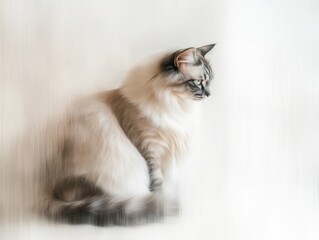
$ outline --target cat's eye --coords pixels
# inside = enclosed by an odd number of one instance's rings
[[[194,83],[198,86],[200,87],[201,85],[202,80],[194,80]]]

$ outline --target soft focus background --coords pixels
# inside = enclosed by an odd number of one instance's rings
[[[319,2],[315,0],[225,0],[167,0],[155,1],[139,0],[135,1],[125,0],[108,1],[102,0],[0,0],[0,112],[1,116],[0,209],[0,239],[198,239],[288,239],[319,239],[319,192],[318,188],[319,162]],[[203,105],[201,135],[187,164],[191,170],[184,174],[183,193],[183,212],[180,218],[162,223],[136,227],[122,227],[102,228],[86,225],[76,226],[50,223],[37,219],[20,217],[13,204],[13,211],[8,213],[9,204],[25,200],[15,187],[10,187],[18,176],[14,168],[7,167],[9,163],[15,167],[20,163],[6,157],[5,151],[32,125],[36,125],[78,96],[119,86],[129,69],[150,55],[169,50],[218,43],[210,57],[216,75],[212,95]]]

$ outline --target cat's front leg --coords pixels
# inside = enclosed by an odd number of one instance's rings
[[[172,158],[170,148],[167,142],[157,137],[158,138],[145,138],[142,146],[146,147],[139,149],[147,163],[148,167],[150,180],[150,184],[149,189],[154,192],[159,192],[163,191],[163,186],[166,182],[166,178],[167,166],[169,166]]]
[[[158,192],[162,190],[163,184],[163,174],[161,169],[161,165],[159,161],[154,159],[148,159],[147,161],[149,170],[150,182],[150,191]]]

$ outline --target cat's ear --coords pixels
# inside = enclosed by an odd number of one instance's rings
[[[217,44],[215,43],[213,44],[206,45],[198,48],[196,49],[202,54],[200,55],[205,56],[212,48],[213,50],[213,47]]]
[[[174,60],[174,65],[181,70],[187,66],[192,65],[197,62],[196,49],[197,48],[191,48],[187,49],[182,51],[183,52],[178,53]]]

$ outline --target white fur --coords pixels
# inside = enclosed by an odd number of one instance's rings
[[[93,125],[102,132],[103,138],[102,149],[98,149],[98,156],[94,159],[87,159],[86,156],[80,156],[76,159],[77,163],[75,166],[80,167],[74,171],[78,173],[93,175],[93,178],[97,178],[97,184],[110,194],[119,195],[140,195],[149,192],[149,179],[147,166],[145,160],[127,137],[118,124],[116,119],[110,109],[104,105],[93,100],[86,103],[86,108],[80,113],[81,117],[86,116],[85,119],[86,124]],[[88,131],[91,131],[92,127],[87,127]],[[87,134],[82,132],[79,137],[84,134]]]

